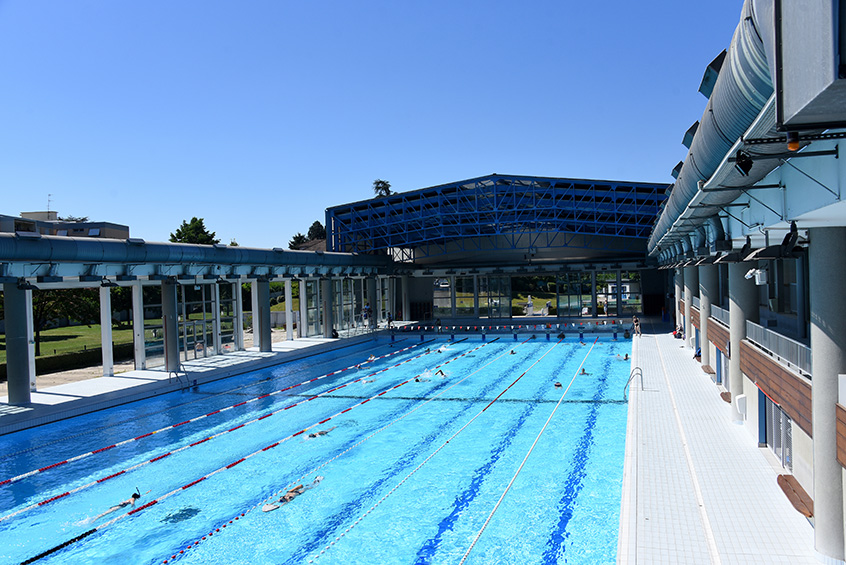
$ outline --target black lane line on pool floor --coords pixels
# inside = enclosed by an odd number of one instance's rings
[[[159,416],[163,413],[176,409],[185,407],[198,402],[206,401],[216,396],[221,396],[231,394],[248,394],[234,392],[242,389],[260,385],[270,381],[286,377],[290,375],[285,375],[281,377],[271,376],[227,390],[215,393],[206,393],[192,390],[192,394],[203,394],[207,396],[175,405],[154,413],[148,413],[94,428],[88,428],[76,434],[33,446],[10,453],[0,454],[0,461],[47,447],[73,439],[119,426],[153,416]],[[198,386],[210,385],[244,374],[233,375],[233,376],[203,384]],[[318,353],[311,356],[281,363],[272,367],[309,359]],[[390,347],[403,341],[407,342],[408,338],[403,338],[395,342],[391,342]],[[173,391],[155,398],[160,398],[168,394],[175,394],[183,391]],[[342,345],[341,348],[351,347],[357,344]],[[422,345],[418,343],[405,349]],[[349,353],[348,357],[357,353]],[[434,339],[427,342],[435,341]],[[376,347],[384,347],[380,345]]]
[[[198,479],[162,495],[155,499],[116,517],[88,531],[81,535],[57,545],[50,549],[29,559],[28,564],[62,549],[96,532],[104,529],[124,518],[142,511],[182,491],[198,484],[214,475],[233,468],[243,462],[286,441],[302,434],[313,427],[326,422],[359,406],[364,404],[373,398],[383,395],[389,391],[399,387],[410,381],[410,379],[401,383],[388,388],[368,399],[351,406],[346,409],[281,439],[266,447],[253,452],[229,464],[215,470]],[[429,353],[428,351],[420,355],[408,359],[397,364],[378,371],[374,374],[381,373]],[[233,431],[251,423],[265,418],[274,413],[271,413],[226,431]],[[468,352],[451,358],[440,365],[442,366],[463,356]],[[307,401],[308,399],[287,407],[279,411],[286,410]],[[208,440],[202,440],[179,449],[183,449],[201,443]],[[347,385],[349,383],[329,389],[327,393]],[[65,494],[55,497],[55,499],[63,498]],[[324,393],[310,398],[317,398]],[[238,520],[237,515],[233,520]],[[480,347],[487,345],[484,343]],[[212,436],[208,439],[218,436]]]
[[[196,422],[211,416],[267,398],[278,395],[289,390],[308,384],[357,368],[368,362],[340,369],[267,393],[254,397],[249,400],[223,407],[208,413],[202,414],[186,420],[160,428],[156,430],[77,455],[49,465],[0,481],[0,486],[7,485],[66,464],[78,461],[93,455],[97,454],[164,432],[169,431],[187,424]],[[424,344],[416,344],[403,349],[388,353],[375,359],[371,363],[407,351]],[[356,380],[360,380],[376,374],[382,371],[378,371]],[[302,395],[287,395],[286,398]],[[0,518],[1,522],[7,518]],[[423,356],[418,355],[412,359]]]
[[[428,403],[432,398],[425,401],[402,413],[404,408],[395,410],[386,417],[390,419],[401,413],[402,415],[341,451],[327,461],[305,473],[297,480],[254,505],[228,522],[223,523],[220,527],[185,547],[185,550],[192,548],[215,533],[222,533],[224,528],[266,502],[282,493],[295,484],[302,481],[336,459],[403,419]],[[346,517],[364,504],[363,498],[359,496],[359,500],[349,502],[341,511],[336,513],[330,520],[324,521],[324,527],[325,533],[317,532],[316,536],[311,543],[302,545],[298,550],[302,555],[294,557],[292,563],[301,563],[305,554],[311,551],[310,547],[318,547],[330,532],[336,530]],[[437,439],[434,435],[430,434],[427,438],[423,438],[422,446],[409,448],[400,461],[408,461],[408,463],[394,464],[394,469],[388,476],[384,477],[377,482],[377,487],[387,482],[397,475],[418,455],[419,451]],[[507,357],[509,353],[504,353],[478,368],[459,380],[446,387],[445,391],[461,383],[502,357]],[[438,366],[443,366],[480,348],[494,343],[501,338],[496,338],[444,363]],[[507,376],[503,375],[500,379],[487,385],[483,390],[491,390]],[[177,554],[173,554],[171,558],[165,559],[162,563],[168,563],[180,557],[184,549]],[[504,351],[524,344],[533,339],[530,337],[514,346],[507,346]],[[453,417],[452,421],[457,420],[469,407],[469,406]],[[448,383],[442,383],[435,389],[444,387]]]
[[[277,409],[233,427],[199,440],[168,451],[150,459],[145,460],[127,468],[32,504],[0,517],[0,522],[7,520],[28,511],[62,499],[68,496],[158,461],[175,454],[204,443],[244,427],[285,411],[361,380],[387,371],[398,366],[427,355],[427,351],[395,364],[344,384],[333,387],[324,392],[309,397],[282,408]],[[296,387],[341,373],[348,369],[342,369],[328,374],[316,377],[271,393],[266,394],[198,417],[194,419],[171,425],[156,431],[123,441],[120,445],[127,444],[165,430],[169,430],[190,422],[200,420],[209,416],[244,405],[250,402],[274,395]],[[104,448],[86,453],[71,459],[18,476],[0,483],[1,484],[13,482],[76,460],[80,460],[88,456],[113,448],[120,444],[116,444]],[[382,357],[384,358],[411,349],[416,346],[413,346]]]
[[[316,554],[307,562],[311,563],[317,560],[348,532],[374,510],[418,471],[485,412],[489,408],[504,394],[519,381],[563,340],[559,340],[536,360],[519,376],[497,395],[496,399],[490,402],[486,407],[479,411],[444,442],[432,452],[418,465],[356,520],[343,532]],[[451,422],[456,421],[467,409],[452,418]],[[430,443],[435,440],[430,433]],[[446,429],[447,425],[440,428]],[[498,382],[504,379],[499,379]]]

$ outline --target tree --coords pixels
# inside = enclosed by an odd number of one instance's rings
[[[323,225],[319,221],[315,221],[311,226],[308,231],[307,235],[307,239],[310,241],[318,239],[326,239],[326,231]]]
[[[86,216],[81,216],[79,217],[71,215],[66,216],[57,218],[60,220],[66,222],[81,223],[88,222],[90,217]]]
[[[238,247],[239,245],[235,238],[232,238],[230,242],[229,246],[234,247]]]
[[[373,181],[373,189],[376,196],[379,197],[390,196],[388,195],[394,194],[390,191],[391,186],[389,182],[381,179],[377,179]]]
[[[175,242],[212,245],[220,242],[220,240],[215,238],[215,232],[209,232],[205,226],[203,218],[192,217],[190,222],[183,221],[181,225],[175,232],[170,234],[170,241]]]
[[[308,240],[304,234],[297,232],[289,242],[289,249],[297,249],[301,245],[307,242]]]
[[[97,289],[83,288],[81,289],[44,290],[33,290],[33,327],[35,336],[35,355],[40,356],[41,331],[46,328],[53,321],[60,318],[66,318],[89,325],[96,323],[99,319],[99,298]]]

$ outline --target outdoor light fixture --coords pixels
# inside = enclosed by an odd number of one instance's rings
[[[40,290],[34,285],[33,285],[23,278],[19,278],[17,285],[18,289],[23,290]]]
[[[749,154],[742,150],[738,150],[735,157],[735,168],[744,176],[748,176],[754,164],[752,159]]]
[[[111,281],[105,277],[104,276],[101,283],[101,287],[108,288],[118,287],[119,285],[112,281]]]
[[[789,151],[793,152],[799,150],[800,146],[799,140],[799,136],[798,132],[792,131],[787,132],[787,147]]]

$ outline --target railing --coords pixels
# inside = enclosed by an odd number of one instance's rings
[[[627,399],[627,391],[632,380],[639,376],[640,378],[641,390],[643,390],[643,378],[642,369],[639,367],[634,367],[631,372],[629,380],[627,382],[624,388],[623,395],[623,400],[626,401]]]
[[[811,349],[803,344],[767,329],[755,323],[747,321],[746,326],[746,337],[757,344],[775,355],[779,359],[784,361],[789,365],[793,365],[808,375],[812,375]]]
[[[712,305],[711,308],[711,316],[713,317],[727,326],[729,326],[729,311],[720,307]]]
[[[692,299],[692,305],[698,309],[700,309],[701,308],[700,303],[700,298],[696,296],[693,296]]]

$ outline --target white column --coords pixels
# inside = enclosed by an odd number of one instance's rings
[[[102,286],[99,289],[100,320],[101,330],[101,348],[102,354],[103,376],[114,376],[114,366],[112,342],[113,341],[112,330],[111,301],[111,288]]]
[[[843,470],[837,460],[836,404],[838,399],[838,375],[846,373],[846,298],[843,293],[843,281],[846,276],[846,227],[810,228],[809,263],[810,329],[813,377],[812,412],[813,444],[814,528],[816,550],[828,559],[844,561]]]
[[[26,334],[28,337],[28,347],[27,351],[28,361],[28,373],[30,392],[36,391],[36,371],[35,350],[34,329],[33,306],[33,297],[32,290],[25,290],[26,318]]]
[[[146,357],[144,321],[143,287],[140,282],[136,282],[131,285],[132,299],[133,333],[134,355],[134,366],[136,370],[142,370],[146,369]]]
[[[286,340],[290,341],[293,340],[293,329],[294,319],[292,305],[292,279],[285,279],[285,308],[286,330]]]
[[[712,302],[720,300],[717,295],[719,287],[718,282],[718,266],[711,264],[698,267],[699,273],[700,308],[701,352],[702,367],[711,365],[710,354],[710,346],[708,332],[708,319],[711,313]]]
[[[223,350],[221,342],[221,315],[220,292],[219,285],[215,283],[210,285],[212,292],[212,300],[214,311],[213,323],[214,345],[214,353],[218,355],[222,354]]]
[[[241,284],[236,282],[232,284],[232,290],[235,303],[235,311],[234,316],[235,320],[234,329],[234,337],[236,350],[240,351],[244,350],[243,319],[243,301],[241,288]]]
[[[684,267],[684,296],[685,306],[684,310],[685,314],[685,340],[687,346],[692,347],[695,345],[695,340],[694,327],[692,324],[691,316],[692,300],[694,296],[698,296],[699,290],[698,272],[697,267]]]
[[[253,335],[253,346],[259,347],[261,336],[261,326],[259,318],[259,298],[257,288],[257,281],[251,281],[251,306],[252,314],[251,327]]]
[[[743,394],[743,375],[740,368],[740,343],[746,336],[746,322],[751,321],[757,323],[759,319],[758,296],[758,291],[754,280],[746,279],[745,274],[750,267],[750,263],[729,263],[729,331],[730,335],[729,362],[729,390],[733,399],[738,395]],[[737,409],[736,403],[732,401],[732,421],[740,422],[744,419]],[[687,282],[687,272],[684,278]]]
[[[307,286],[305,278],[300,278],[298,284],[299,288],[300,320],[298,326],[298,338],[308,337],[308,330],[307,307],[308,302],[307,295]]]

